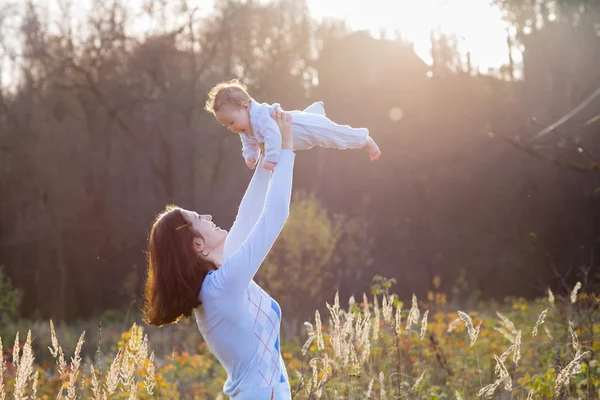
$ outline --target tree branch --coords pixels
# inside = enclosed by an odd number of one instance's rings
[[[500,134],[496,131],[490,131],[490,133],[500,138],[510,145],[526,153],[555,164],[559,166],[581,172],[591,172],[600,171],[600,163],[597,162],[593,162],[587,167],[567,162],[549,155],[544,154],[517,140]]]
[[[554,130],[559,126],[566,122],[592,102],[594,99],[600,95],[600,86],[596,90],[581,103],[568,113],[552,124],[539,132],[530,139],[530,142]]]

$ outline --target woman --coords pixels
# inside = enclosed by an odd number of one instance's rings
[[[282,134],[282,151],[274,172],[263,169],[263,158],[257,167],[240,205],[236,219],[229,233],[215,226],[210,215],[200,215],[194,212],[171,206],[158,216],[152,227],[149,240],[148,261],[148,276],[145,288],[146,301],[143,318],[147,323],[159,326],[177,321],[181,316],[189,316],[194,311],[198,327],[208,346],[228,373],[223,393],[236,400],[286,400],[291,398],[288,376],[280,353],[279,340],[281,313],[279,305],[252,280],[254,276],[282,229],[289,213],[294,159],[291,116],[279,110],[274,116]]]

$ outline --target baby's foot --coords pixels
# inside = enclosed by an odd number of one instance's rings
[[[381,152],[378,146],[374,140],[369,136],[367,139],[366,146],[365,144],[365,149],[369,152],[371,161],[375,161],[376,160],[380,157],[381,153]]]

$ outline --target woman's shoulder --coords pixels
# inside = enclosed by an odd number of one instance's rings
[[[214,270],[209,272],[205,278],[200,291],[199,296],[199,300],[203,303],[206,301],[210,302],[217,298],[219,299],[219,302],[223,302],[223,300],[231,299],[236,296],[224,287],[226,286],[222,280],[225,277],[219,276],[219,270]],[[227,258],[224,263],[227,263]]]
[[[214,275],[216,271],[213,270],[209,271],[204,280],[201,287],[198,298],[203,303],[211,297],[214,297],[216,290],[214,282],[215,275]]]

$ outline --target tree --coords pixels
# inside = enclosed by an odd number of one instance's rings
[[[522,48],[523,62],[523,81],[518,94],[526,105],[517,117],[521,122],[517,132],[508,132],[498,129],[493,132],[518,149],[561,166],[579,171],[600,171],[600,147],[595,137],[598,128],[600,100],[600,74],[598,74],[597,61],[600,57],[600,41],[597,33],[600,22],[600,2],[584,0],[560,0],[552,2],[541,0],[495,0],[505,12],[506,19],[513,25],[513,37],[509,37],[508,43],[516,43]]]
[[[275,244],[260,269],[258,279],[262,287],[281,303],[284,310],[294,310],[294,314],[303,314],[311,311],[322,302],[324,292],[329,297],[333,276],[332,259],[340,238],[340,233],[334,223],[328,216],[326,210],[313,194],[308,194],[302,191],[295,194],[290,209],[290,214],[284,228]]]

